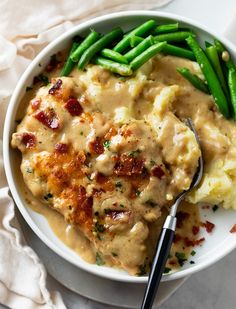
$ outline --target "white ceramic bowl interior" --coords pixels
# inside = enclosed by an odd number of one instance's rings
[[[111,268],[89,264],[83,260],[73,251],[58,239],[53,232],[44,217],[27,207],[19,185],[19,169],[15,169],[14,163],[20,155],[16,151],[11,149],[10,144],[11,136],[16,127],[16,115],[21,99],[25,92],[26,86],[30,86],[34,76],[39,74],[44,66],[48,63],[50,56],[67,47],[70,43],[72,38],[77,34],[84,35],[88,33],[89,28],[93,28],[100,32],[107,32],[114,27],[120,26],[125,30],[131,29],[135,26],[153,17],[159,23],[164,23],[174,21],[179,21],[182,27],[189,27],[197,33],[202,44],[206,40],[211,41],[213,37],[218,37],[226,46],[236,60],[236,47],[224,38],[210,32],[204,27],[188,19],[173,15],[154,11],[131,11],[112,14],[93,19],[83,23],[75,27],[64,34],[50,44],[35,58],[21,77],[13,94],[10,102],[6,117],[4,131],[4,165],[10,189],[13,197],[20,211],[29,225],[44,243],[62,257],[80,268],[96,275],[114,280],[137,283],[143,283],[147,281],[147,277],[134,277],[123,271]],[[212,210],[201,210],[202,219],[212,221],[216,226],[212,234],[202,233],[201,237],[207,238],[202,247],[195,248],[197,253],[194,257],[195,264],[186,263],[178,272],[164,276],[163,280],[171,280],[183,277],[205,268],[222,258],[236,247],[236,234],[230,234],[229,231],[232,225],[236,223],[236,211],[220,209],[214,213]]]

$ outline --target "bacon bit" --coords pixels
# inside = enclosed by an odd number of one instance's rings
[[[22,134],[22,138],[21,140],[23,144],[24,144],[26,148],[34,148],[36,144],[36,138],[34,134],[32,133],[24,133]]]
[[[95,141],[90,142],[89,145],[89,146],[91,153],[98,154],[98,155],[103,153],[104,151],[103,142],[102,138],[98,137],[96,137]]]
[[[236,233],[236,224],[234,224],[231,229],[230,232],[231,233]]]
[[[205,226],[207,232],[210,233],[211,233],[215,226],[216,225],[208,221],[206,221]]]
[[[159,166],[154,166],[151,170],[151,175],[160,179],[165,175],[165,173],[161,167]]]
[[[179,211],[176,216],[177,218],[177,228],[181,228],[183,225],[184,221],[186,221],[190,216],[190,214],[186,212]]]
[[[65,104],[64,106],[68,111],[71,115],[72,116],[80,116],[82,114],[83,110],[83,109],[79,102],[76,98],[70,98]]]
[[[44,125],[48,127],[49,128],[54,130],[59,128],[59,119],[57,117],[56,113],[52,110],[51,109],[46,112],[44,111],[40,111],[33,116]]]
[[[173,243],[177,244],[182,238],[179,234],[175,234],[174,238]]]
[[[68,150],[68,144],[62,143],[58,143],[56,144],[55,144],[54,148],[56,152],[62,154],[67,152]]]
[[[204,240],[205,242],[205,238],[204,237],[202,238],[198,239],[200,240],[195,240],[194,243],[194,245],[200,245]]]
[[[192,230],[193,235],[197,235],[199,232],[200,231],[200,227],[198,226],[194,226],[193,225]]]
[[[41,103],[41,98],[35,98],[31,100],[30,103],[33,110],[34,110],[38,109]]]
[[[200,223],[201,227],[204,227],[208,233],[211,233],[213,229],[215,226],[216,225],[208,221],[204,222],[206,223],[202,222]]]
[[[184,238],[184,242],[187,248],[188,247],[193,247],[195,244],[195,240],[192,240],[187,237]]]
[[[54,85],[49,89],[48,93],[52,95],[55,95],[57,91],[61,88],[62,84],[62,80],[60,79],[58,79]]]
[[[204,240],[205,242],[205,238],[201,238],[197,240],[192,240],[187,237],[184,238],[184,243],[186,247],[192,247],[200,245]]]
[[[119,176],[128,176],[137,175],[135,176],[142,174],[144,167],[144,161],[127,155],[126,154],[122,154],[119,158],[118,156],[118,160],[115,165],[114,169],[114,173]]]

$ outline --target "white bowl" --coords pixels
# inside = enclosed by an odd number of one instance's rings
[[[236,47],[227,40],[209,31],[204,27],[193,21],[179,16],[153,11],[128,11],[107,15],[90,20],[79,25],[70,30],[48,45],[31,63],[20,79],[12,96],[8,109],[5,122],[3,143],[4,147],[4,164],[8,182],[13,197],[20,211],[27,222],[33,230],[45,244],[59,255],[68,261],[84,270],[99,276],[108,278],[113,280],[137,283],[142,283],[147,282],[147,277],[135,277],[130,275],[123,271],[107,267],[92,265],[84,261],[80,257],[57,238],[49,226],[45,218],[27,207],[17,179],[17,173],[21,172],[15,169],[14,164],[16,157],[16,151],[11,149],[10,144],[11,136],[16,127],[15,118],[19,104],[25,92],[26,86],[31,85],[34,76],[38,75],[42,69],[47,63],[52,55],[65,48],[76,34],[85,34],[89,28],[93,28],[101,32],[106,32],[118,25],[127,30],[147,20],[152,18],[156,19],[158,23],[174,21],[179,21],[182,26],[191,28],[198,34],[201,43],[214,37],[218,37],[225,45],[236,60]],[[164,276],[162,280],[171,280],[183,277],[205,268],[222,258],[236,247],[236,234],[230,234],[229,230],[236,222],[236,211],[220,209],[216,212],[205,210],[201,210],[201,215],[204,219],[215,223],[216,227],[212,234],[202,234],[206,239],[202,247],[196,248],[197,254],[194,256],[195,264],[186,263],[180,270],[175,273]]]

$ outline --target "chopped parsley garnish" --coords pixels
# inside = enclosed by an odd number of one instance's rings
[[[117,253],[113,252],[112,251],[112,256],[117,257],[119,255]]]
[[[137,157],[139,153],[140,155],[141,151],[142,150],[136,149],[138,150],[131,151],[128,155],[131,157]]]
[[[146,274],[147,273],[146,268],[146,264],[142,264],[144,265],[139,265],[139,272],[137,274],[138,276],[142,276]]]
[[[83,131],[82,132],[81,130],[80,135],[83,136]]]
[[[197,251],[192,250],[191,254],[190,252],[191,256],[195,256],[196,252]]]
[[[118,78],[122,81],[126,81],[126,78],[123,76],[118,75]]]
[[[90,181],[92,181],[91,177],[89,176],[91,175],[86,174],[87,179]]]
[[[141,192],[142,191],[136,190],[135,194],[138,198],[140,196]]]
[[[94,228],[95,232],[103,233],[105,230],[105,229],[104,225],[103,225],[98,222],[97,223],[96,221],[95,226]]]
[[[35,76],[34,80],[34,84],[38,82],[42,82],[44,86],[45,84],[45,86],[48,85],[50,83],[48,78],[47,76],[43,74],[38,74],[40,75]]]
[[[54,196],[50,193],[48,193],[48,194],[44,196],[44,199],[48,201],[49,199],[53,197]]]
[[[105,140],[103,144],[103,146],[109,150],[109,149],[111,142],[112,141],[106,140]]]
[[[27,173],[33,173],[33,171],[31,167],[27,167],[26,170]]]
[[[195,262],[191,260],[190,263],[191,264],[195,264]]]
[[[96,255],[96,264],[99,266],[106,264],[105,263],[100,254],[97,252]]]
[[[116,181],[115,187],[120,188],[122,187],[122,184],[119,180],[117,183]]]
[[[167,267],[165,267],[164,272],[164,274],[168,274],[172,269]]]
[[[150,199],[146,201],[145,204],[149,205],[147,206],[155,207],[157,204]]]
[[[181,252],[176,252],[175,255],[177,259],[180,266],[183,266],[185,261],[187,261],[187,259],[185,253]]]
[[[214,205],[212,208],[213,212],[217,211],[219,207],[218,205]]]
[[[26,88],[26,92],[27,92],[33,89],[33,87],[27,86]]]
[[[152,158],[150,161],[150,165],[152,166],[156,165],[156,163]]]
[[[122,204],[120,204],[120,207],[124,208],[125,206]]]
[[[102,236],[101,238],[100,234],[97,233],[96,237],[101,241],[102,240]]]

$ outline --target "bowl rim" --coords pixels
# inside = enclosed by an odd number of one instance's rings
[[[11,124],[13,120],[12,116],[17,104],[19,95],[25,85],[27,78],[44,57],[49,56],[52,49],[54,48],[64,40],[76,34],[77,32],[85,30],[93,24],[96,24],[102,22],[108,22],[115,18],[136,17],[158,18],[159,17],[165,19],[176,20],[181,23],[185,23],[207,33],[211,36],[219,39],[236,54],[236,46],[228,40],[228,39],[208,30],[207,27],[197,22],[190,18],[183,17],[175,14],[157,11],[145,10],[133,10],[129,11],[122,11],[117,13],[113,13],[90,19],[80,24],[73,27],[47,45],[34,59],[27,68],[19,80],[11,97],[8,107],[5,119],[3,137],[3,158],[5,171],[8,184],[15,203],[26,221],[39,238],[52,250],[67,261],[88,272],[108,279],[122,282],[135,283],[146,283],[148,276],[141,277],[129,276],[125,274],[114,274],[110,275],[109,272],[96,270],[91,267],[89,263],[78,265],[79,263],[74,261],[73,258],[68,255],[43,233],[28,213],[19,196],[16,185],[13,178],[13,168],[11,167],[10,156],[10,144]],[[208,258],[204,263],[196,264],[190,268],[175,272],[171,274],[162,277],[162,281],[175,280],[190,275],[211,265],[219,260],[236,248],[236,240],[232,245],[215,257]]]

